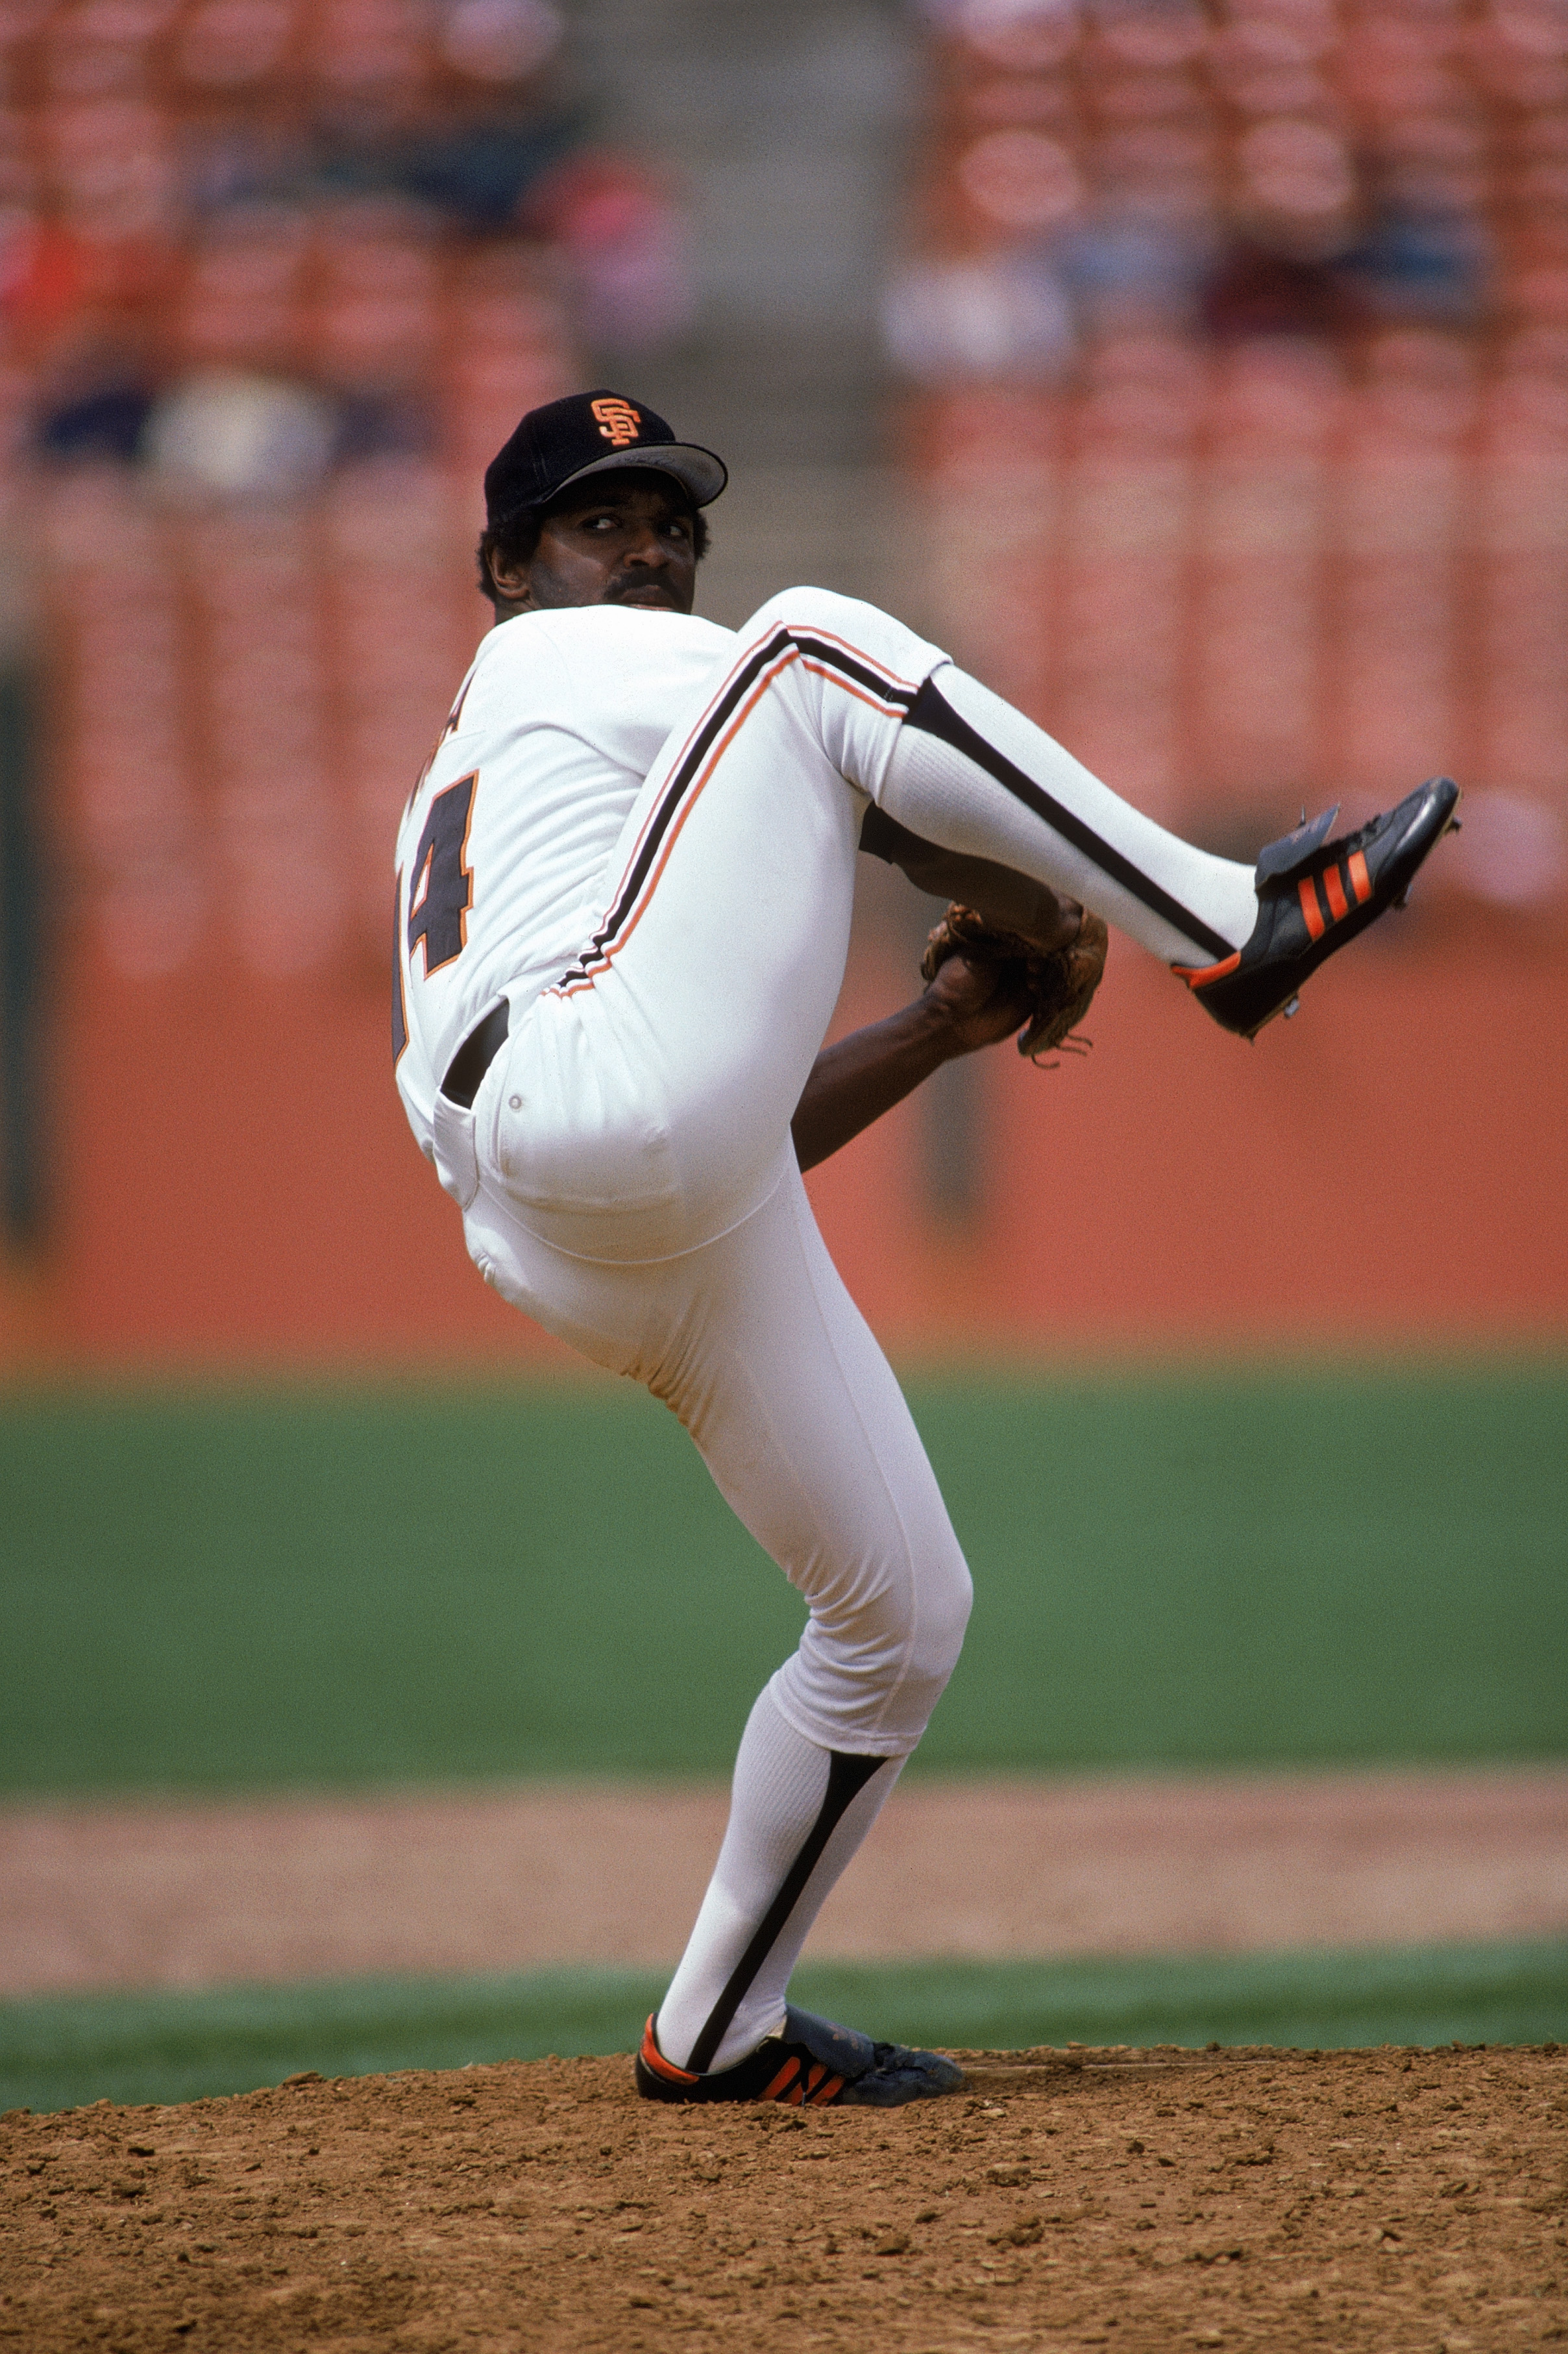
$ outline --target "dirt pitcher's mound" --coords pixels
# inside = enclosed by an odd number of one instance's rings
[[[0,2344],[42,2354],[70,2349],[478,2349],[494,2354],[650,2348],[906,2349],[1226,2347],[1401,2349],[1518,2348],[1568,2336],[1568,2054],[1546,2049],[1336,2054],[1080,2052],[971,2055],[969,2092],[895,2112],[662,2108],[636,2102],[626,2060],[555,2061],[287,2087],[181,2107],[86,2110],[0,2122]]]

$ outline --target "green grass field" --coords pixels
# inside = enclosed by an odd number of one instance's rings
[[[20,1792],[335,1785],[494,1776],[725,1771],[755,1690],[796,1639],[801,1611],[783,1579],[731,1520],[675,1422],[639,1392],[599,1385],[400,1392],[11,1396],[1,1410],[0,1787]],[[974,1569],[979,1597],[966,1654],[919,1758],[933,1770],[1528,1758],[1568,1751],[1568,1370],[1550,1365],[1417,1373],[1365,1367],[1132,1375],[1065,1384],[959,1380],[915,1386],[912,1400]]]
[[[736,1526],[674,1422],[640,1393],[595,1384],[408,1392],[284,1391],[15,1396],[0,1411],[0,1787],[13,1794],[334,1786],[521,1775],[724,1772],[756,1688],[796,1639],[801,1611],[781,1577]],[[976,1574],[977,1607],[965,1656],[919,1760],[944,1771],[1537,1758],[1568,1748],[1568,1370],[1543,1366],[1416,1373],[1362,1367],[916,1385],[912,1400]],[[1568,2040],[1568,1948],[1538,1945],[1161,1960],[806,1966],[799,1999],[910,2040],[1011,2047],[1038,2042],[1361,2044]],[[662,1983],[640,1974],[573,1971],[487,1978],[34,1999],[0,2005],[0,2106],[169,2099],[247,2089],[310,2066],[330,2074],[630,2046]]]
[[[876,2034],[916,2042],[1012,2050],[1040,2044],[1256,2045],[1330,2049],[1380,2044],[1505,2043],[1568,2040],[1568,1946],[1541,1943],[1370,1952],[1043,1963],[803,1964],[792,1989],[802,2005],[874,2026]],[[94,2101],[164,2102],[247,2091],[310,2068],[330,2077],[582,2052],[630,2052],[664,1988],[662,1977],[632,1972],[560,1970],[523,1977],[420,1980],[365,1980],[290,1988],[44,1999],[0,2004],[0,2110],[22,2105],[41,2112]]]

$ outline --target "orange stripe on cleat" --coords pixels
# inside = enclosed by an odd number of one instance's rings
[[[1347,863],[1350,882],[1358,904],[1364,904],[1372,895],[1372,885],[1363,854],[1359,849],[1351,854]]]
[[[799,2059],[791,2055],[766,2088],[761,2097],[765,2100],[774,2100],[785,2097],[785,2088],[789,2085],[800,2071]]]
[[[1315,941],[1320,938],[1327,928],[1327,924],[1319,908],[1314,877],[1308,876],[1301,879],[1298,885],[1298,900],[1310,938]]]
[[[1325,870],[1320,879],[1333,919],[1341,921],[1349,912],[1349,905],[1337,864]]]
[[[813,2092],[827,2072],[824,2062],[813,2062],[806,2080],[808,2091]]]
[[[699,2081],[695,2073],[682,2069],[668,2062],[659,2051],[654,2039],[654,2015],[651,2014],[647,2022],[640,2055],[645,2065],[659,2075],[671,2082],[690,2084]]]
[[[1241,960],[1241,950],[1236,950],[1228,958],[1215,964],[1202,968],[1190,968],[1174,963],[1171,968],[1173,973],[1183,980],[1191,990],[1196,991],[1214,981],[1234,972],[1239,966]]]
[[[783,2096],[785,2101],[789,2105],[799,2106],[804,2105],[804,2089],[802,2084],[797,2084]]]
[[[841,2076],[832,2076],[810,2096],[811,2105],[829,2105],[845,2082]]]

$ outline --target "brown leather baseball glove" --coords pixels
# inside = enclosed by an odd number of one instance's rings
[[[1086,1013],[1102,977],[1108,943],[1106,923],[1086,909],[1075,938],[1067,947],[1046,953],[1017,934],[992,927],[973,908],[953,902],[929,935],[920,969],[928,985],[949,957],[959,953],[970,962],[995,966],[1003,983],[1028,1002],[1028,1017],[1016,1040],[1019,1053],[1034,1062],[1058,1047],[1082,1055],[1091,1043],[1072,1034]]]

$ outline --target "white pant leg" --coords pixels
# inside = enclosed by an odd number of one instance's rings
[[[739,654],[685,726],[674,729],[639,796],[610,864],[606,916],[572,971],[517,1017],[503,1052],[504,1083],[486,1084],[484,1147],[523,1218],[541,1238],[590,1257],[654,1258],[694,1247],[746,1216],[771,1184],[791,1118],[838,997],[847,952],[856,846],[868,798],[878,790],[906,706],[940,652],[874,607],[804,588],[776,598],[747,625]]]
[[[912,832],[952,850],[980,854],[1022,872],[1080,901],[1164,960],[1187,965],[1222,957],[1248,939],[1257,917],[1254,869],[1200,850],[1162,828],[1109,790],[1066,750],[985,686],[949,663],[935,669],[905,728],[878,797],[881,808]]]
[[[503,1179],[479,1154],[464,1223],[471,1256],[502,1295],[599,1363],[640,1381],[670,1405],[692,1434],[721,1493],[806,1599],[811,1614],[798,1652],[779,1670],[769,1687],[787,1722],[822,1748],[897,1757],[915,1747],[958,1657],[971,1597],[969,1574],[923,1447],[891,1370],[830,1261],[791,1154],[779,1162],[772,1192],[746,1220],[705,1246],[666,1260],[620,1265],[573,1257],[543,1243],[516,1218]],[[474,1117],[445,1106],[442,1118],[458,1131]]]

